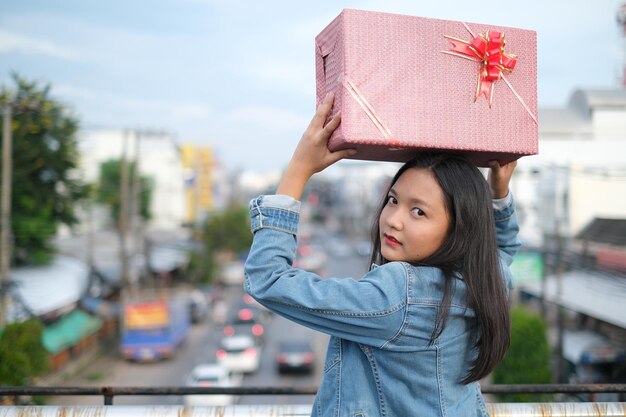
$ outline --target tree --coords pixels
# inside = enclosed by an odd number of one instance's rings
[[[515,306],[512,310],[512,331],[510,348],[502,363],[493,372],[493,382],[497,384],[547,384],[552,382],[552,378],[550,366],[550,352],[546,332],[546,323],[540,316],[531,312],[522,306]],[[527,402],[532,401],[543,402],[552,400],[550,395],[524,394],[504,394],[498,397],[504,402]]]
[[[121,199],[120,200],[121,160],[114,159],[103,162],[100,167],[100,178],[98,186],[96,200],[110,207],[112,219],[117,226],[119,219]],[[140,183],[141,192],[140,197],[140,211],[141,217],[145,220],[151,219],[150,205],[153,187],[152,180],[146,176],[140,176]],[[128,165],[129,178],[134,178],[135,166],[134,162],[129,162]],[[129,208],[133,205],[129,203]]]
[[[248,250],[252,242],[252,235],[250,231],[248,209],[244,206],[233,206],[220,213],[215,213],[209,217],[202,233],[202,252],[192,254],[190,262],[190,270],[196,281],[203,282],[212,282],[219,267],[219,260],[220,254],[227,258]]]
[[[211,216],[206,224],[204,235],[204,242],[205,246],[212,248],[212,252],[219,251],[229,251],[235,253],[239,253],[250,248],[252,241],[252,236],[250,232],[249,221],[249,213],[247,208],[243,206],[232,206],[222,213]]]
[[[51,98],[50,93],[51,86],[28,81],[14,74],[12,79],[16,85],[14,90],[3,89],[0,95],[0,102],[13,104],[12,136],[13,140],[12,162],[13,160],[11,222],[14,239],[12,256],[17,264],[45,264],[51,260],[54,249],[51,240],[60,224],[71,226],[77,223],[74,205],[87,196],[88,187],[75,175],[79,156],[77,142],[78,120],[71,114],[65,105]],[[0,119],[0,132],[3,127]]]
[[[32,378],[42,375],[48,371],[48,365],[47,354],[42,343],[42,339],[43,325],[36,319],[30,319],[24,322],[12,323],[6,326],[0,337],[0,385],[11,386],[22,386],[31,383]]]

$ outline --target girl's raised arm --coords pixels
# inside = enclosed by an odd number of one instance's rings
[[[284,173],[276,193],[290,196],[297,200],[300,200],[305,186],[311,176],[349,155],[353,155],[355,151],[350,149],[332,152],[327,149],[328,141],[334,130],[339,126],[341,117],[339,112],[325,125],[324,124],[333,105],[334,96],[331,91],[318,107],[316,113],[302,136]]]
[[[508,194],[510,181],[518,161],[513,161],[509,163],[501,165],[496,161],[490,161],[489,165],[490,169],[488,177],[488,182],[491,188],[492,198],[499,199],[506,197]]]
[[[510,197],[504,201],[505,206],[497,208],[494,212],[497,240],[501,258],[507,266],[513,262],[513,257],[521,245],[520,241],[518,237],[519,229],[515,212],[515,206],[512,197]],[[488,181],[491,191],[493,200],[500,200],[500,204],[509,194],[509,184],[518,161],[515,161],[501,165],[496,161],[490,161],[490,171],[488,177]],[[495,201],[494,208],[496,208]]]

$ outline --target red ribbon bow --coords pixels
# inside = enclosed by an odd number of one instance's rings
[[[493,82],[499,80],[502,76],[503,72],[510,73],[514,69],[516,62],[516,55],[510,54],[504,52],[505,40],[504,34],[497,31],[488,31],[484,34],[474,36],[471,42],[445,35],[452,43],[452,48],[448,51],[443,51],[446,53],[475,61],[480,63],[475,101],[483,94],[491,106],[493,95]]]

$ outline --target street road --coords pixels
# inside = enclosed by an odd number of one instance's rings
[[[67,386],[123,386],[128,387],[151,386],[183,386],[187,375],[196,364],[215,361],[215,354],[223,327],[208,320],[193,326],[189,337],[185,344],[172,359],[155,363],[136,363],[124,361],[114,353],[101,358],[67,379],[63,384]],[[313,331],[288,321],[274,314],[266,327],[266,337],[258,372],[244,377],[243,386],[272,387],[317,386],[321,378],[327,341],[327,336]],[[317,355],[315,370],[311,375],[282,375],[277,372],[275,360],[277,346],[280,341],[294,338],[305,338],[310,339]],[[336,259],[330,255],[324,275],[336,277],[360,276],[366,271],[367,258],[351,255]],[[239,398],[239,404],[307,404],[313,401],[313,396],[248,396]],[[182,396],[122,396],[114,398],[114,404],[125,405],[177,404],[182,404]],[[56,396],[48,399],[47,405],[103,405],[103,397]],[[240,300],[243,293],[240,287],[229,287],[225,293],[226,298],[232,300]]]

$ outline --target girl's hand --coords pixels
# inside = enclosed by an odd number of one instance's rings
[[[492,194],[492,198],[497,199],[503,198],[507,196],[509,191],[509,183],[518,161],[513,161],[507,164],[501,165],[496,161],[490,161],[489,164],[490,169],[488,177],[488,181]]]
[[[316,113],[302,136],[284,173],[276,193],[290,196],[299,200],[306,184],[312,175],[319,172],[338,161],[356,152],[352,149],[333,152],[329,151],[327,146],[329,138],[340,123],[340,114],[338,113],[324,126],[327,117],[332,107],[334,99],[333,93],[329,93],[324,100],[318,107]]]

